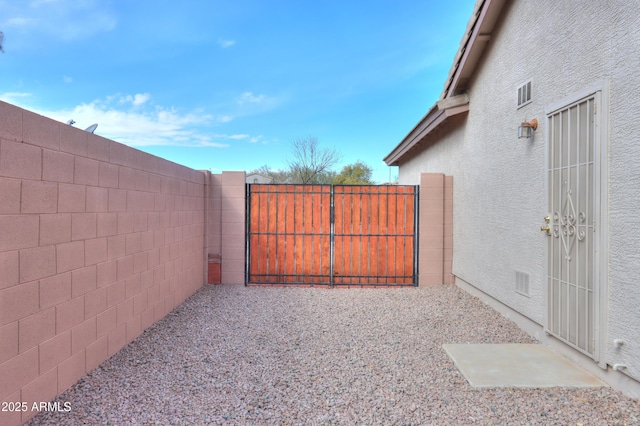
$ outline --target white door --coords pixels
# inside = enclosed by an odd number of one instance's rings
[[[599,351],[598,337],[599,315],[599,299],[600,295],[596,253],[598,238],[599,200],[598,164],[599,160],[598,111],[600,91],[553,110],[547,114],[548,144],[547,167],[548,221],[547,274],[547,310],[546,331],[578,350],[597,360]]]

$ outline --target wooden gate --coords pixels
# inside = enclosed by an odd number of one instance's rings
[[[328,185],[275,185],[251,184],[247,187],[247,251],[246,284],[343,285],[406,286],[417,285],[417,208],[418,186]]]

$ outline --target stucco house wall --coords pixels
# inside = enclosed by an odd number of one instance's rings
[[[640,381],[640,286],[636,283],[640,273],[640,230],[638,213],[640,205],[640,145],[636,141],[640,128],[640,103],[636,95],[640,90],[640,56],[636,53],[640,42],[640,3],[621,1],[583,2],[579,7],[570,2],[521,0],[506,3],[468,86],[469,112],[452,118],[430,134],[400,160],[400,184],[415,184],[421,172],[441,172],[454,177],[454,241],[453,274],[538,324],[543,325],[546,306],[545,234],[539,231],[547,212],[545,168],[547,135],[545,112],[550,106],[594,85],[603,87],[604,105],[609,104],[609,109],[602,112],[608,136],[602,147],[608,151],[608,173],[609,211],[603,222],[609,234],[608,243],[603,249],[609,251],[605,359],[608,365],[625,364],[624,374]],[[518,124],[536,117],[540,124],[532,139],[517,139]],[[517,110],[517,87],[528,80],[532,81],[532,102]],[[530,294],[526,296],[515,292],[516,270],[530,274]],[[613,339],[624,340],[622,347],[614,347]]]
[[[267,184],[271,183],[273,179],[270,177],[257,173],[246,174],[246,183],[249,184]]]

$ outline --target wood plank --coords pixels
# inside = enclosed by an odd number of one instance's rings
[[[314,236],[311,247],[312,273],[314,275],[322,275],[322,264],[323,260],[322,245],[322,236],[323,232],[322,225],[322,195],[319,191],[323,188],[319,186],[316,192],[311,196],[312,202],[312,225]],[[322,282],[322,278],[318,276],[310,280],[314,283]]]
[[[303,199],[304,207],[303,219],[304,233],[305,235],[303,249],[303,275],[308,276],[313,275],[313,259],[312,255],[313,247],[313,241],[315,237],[315,230],[313,226],[313,192],[316,186],[311,186],[311,193],[306,193]],[[312,281],[309,276],[309,279],[305,279],[305,281]]]
[[[317,276],[321,274],[321,255],[320,251],[322,234],[321,224],[320,201],[320,196],[319,192],[323,189],[320,185],[315,187],[314,192],[310,197],[311,201],[311,216],[313,235],[310,246],[311,266],[311,272],[313,276],[310,281],[313,283],[318,283],[322,280]]]
[[[352,235],[351,239],[352,243],[352,250],[350,254],[350,275],[358,277],[362,275],[362,242],[363,227],[362,208],[362,194],[358,192],[353,191],[348,195],[349,199],[349,203],[352,213],[353,220]],[[351,282],[358,283],[359,278],[354,278]]]
[[[405,246],[405,237],[402,235],[405,233],[406,225],[406,216],[405,218],[406,208],[405,201],[406,199],[404,187],[398,187],[396,205],[395,207],[396,211],[396,231],[397,235],[395,239],[396,253],[396,269],[395,276],[400,277],[406,275],[405,266],[405,257],[406,253]],[[394,280],[396,284],[400,284],[404,283],[404,278],[395,278]]]
[[[265,233],[267,229],[266,227],[268,215],[268,207],[269,193],[260,194],[260,204],[258,223],[257,229],[259,233],[258,254],[258,260],[259,264],[258,271],[260,275],[268,273],[268,239]]]
[[[295,239],[293,235],[295,231],[295,195],[289,186],[285,186],[285,191],[288,191],[285,195],[286,205],[284,212],[284,228],[286,233],[285,242],[285,249],[283,255],[283,273],[288,276],[283,277],[283,282],[293,282],[293,277],[289,276],[293,274],[293,268],[295,252]]]
[[[379,252],[378,256],[379,266],[379,279],[377,280],[379,284],[387,284],[387,277],[390,273],[389,266],[389,239],[388,235],[389,229],[388,205],[390,200],[389,192],[390,186],[381,187],[381,194],[379,200],[379,207],[378,207],[380,219],[379,231],[381,235],[379,242]]]
[[[322,229],[324,236],[322,240],[322,252],[323,256],[322,269],[322,274],[327,277],[323,280],[326,282],[330,282],[331,266],[331,241],[330,237],[331,227],[331,199],[330,188],[326,188],[322,196],[322,207],[321,211]]]
[[[366,282],[371,283],[371,237],[371,187],[363,187],[365,190],[361,196],[362,198],[361,208],[362,214],[361,212],[363,234],[362,241],[362,250],[361,265],[362,275],[367,277]]]
[[[379,268],[378,256],[379,250],[379,237],[375,234],[379,233],[378,228],[379,214],[378,205],[379,195],[378,190],[370,194],[369,220],[371,232],[371,235],[369,239],[369,273],[371,277],[371,282],[374,284],[378,284]]]
[[[304,235],[296,234],[294,237],[294,241],[295,250],[292,268],[291,272],[293,277],[294,277],[293,281],[295,282],[299,281],[299,277],[302,273],[303,257],[303,251],[302,249],[304,245]]]
[[[348,261],[347,256],[349,251],[348,242],[344,235],[349,232],[350,214],[350,210],[348,207],[343,188],[339,187],[334,187],[334,231],[336,235],[334,237],[334,284],[340,284],[344,283],[345,276],[348,276]]]
[[[259,198],[257,194],[250,192],[249,201],[251,207],[249,217],[249,229],[251,233],[249,236],[249,246],[250,250],[249,261],[249,277],[251,280],[251,275],[258,273],[259,256],[258,243],[258,237],[253,233],[258,225],[258,221],[257,218],[259,214],[259,208],[257,207]]]
[[[251,275],[255,275],[260,273],[259,268],[260,263],[259,258],[259,235],[251,235],[250,246],[252,255],[251,256],[251,261],[249,266],[249,270],[250,278],[251,280]]]
[[[404,238],[405,244],[405,275],[412,277],[404,280],[407,285],[413,282],[413,275],[414,253],[413,249],[414,239],[415,200],[415,191],[410,191],[405,199],[406,204],[407,218],[405,226],[405,234],[412,236]]]
[[[282,219],[287,207],[286,200],[287,195],[285,189],[285,188],[278,186],[274,188],[275,190],[275,216],[270,219],[274,222],[275,235],[273,237],[272,235],[274,248],[273,252],[275,257],[272,260],[274,275],[273,282],[284,282],[285,266],[283,261],[286,249],[285,248],[286,240],[283,238],[285,229],[285,223]]]

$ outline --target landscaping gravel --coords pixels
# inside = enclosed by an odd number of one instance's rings
[[[537,342],[504,317],[456,286],[380,289],[267,288],[221,285],[206,286],[55,400],[71,403],[71,412],[41,412],[29,425],[96,425],[287,424],[530,424],[595,425],[634,424],[640,421],[640,402],[609,388],[472,389],[441,347],[448,343],[533,343]]]

